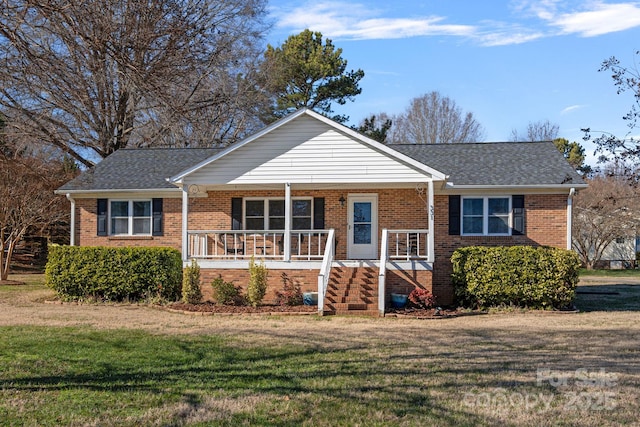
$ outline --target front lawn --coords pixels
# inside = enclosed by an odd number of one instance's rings
[[[175,426],[186,425],[365,426],[588,425],[631,425],[637,422],[637,409],[640,396],[640,352],[636,343],[640,332],[640,313],[631,311],[577,313],[523,312],[468,316],[438,320],[300,316],[188,316],[136,306],[118,305],[106,306],[42,304],[48,291],[33,285],[0,287],[0,426],[26,425]]]

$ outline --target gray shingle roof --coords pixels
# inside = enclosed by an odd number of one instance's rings
[[[555,147],[552,142],[528,142],[524,143],[506,142],[501,143],[432,144],[428,145],[391,145],[392,148],[449,176],[448,182],[457,185],[500,185],[527,186],[569,184],[584,184],[583,180],[569,164],[564,157]]]
[[[177,189],[167,179],[217,153],[222,149],[214,148],[187,148],[183,149],[175,148],[165,148],[161,149],[123,149],[115,152],[92,168],[84,172],[73,180],[60,187],[58,191],[124,190],[141,189]]]
[[[455,185],[477,185],[484,186],[501,185],[526,186],[570,184],[584,184],[582,178],[577,174],[551,142],[531,143],[510,143],[442,144],[432,145],[391,145],[390,147],[428,166],[449,176],[449,182]],[[141,189],[176,189],[167,179],[220,152],[220,148],[191,148],[185,149],[169,148],[159,149],[125,149],[117,151],[73,180],[61,187],[58,191],[133,190]]]

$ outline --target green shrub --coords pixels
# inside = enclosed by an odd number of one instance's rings
[[[484,307],[503,305],[538,308],[560,308],[571,304],[575,296],[575,289],[577,285],[580,262],[576,253],[567,250],[547,247],[515,246],[511,247],[469,247],[456,250],[451,259],[453,266],[452,280],[457,298],[463,305]]]
[[[193,259],[191,265],[184,268],[182,286],[182,299],[184,303],[191,304],[197,304],[202,302],[202,294],[200,284],[201,275],[200,274],[200,268],[195,259]]]
[[[250,276],[247,288],[247,299],[250,304],[255,307],[261,303],[266,293],[268,270],[262,260],[259,264],[256,264],[254,258],[252,257],[249,264],[249,270]]]
[[[219,304],[226,305],[242,305],[243,301],[241,293],[241,288],[236,286],[231,282],[227,282],[222,279],[222,277],[218,277],[212,281],[213,293],[213,297],[215,301]]]
[[[303,297],[299,283],[295,282],[288,277],[287,273],[283,272],[281,275],[283,286],[281,291],[276,291],[276,304],[283,305],[294,306],[303,304]]]
[[[62,298],[68,300],[94,299],[112,301],[120,301],[125,300],[136,301],[147,298],[175,301],[179,298],[182,275],[182,262],[180,252],[170,248],[116,248],[98,247],[52,246],[49,251],[45,275],[46,285],[54,290]]]

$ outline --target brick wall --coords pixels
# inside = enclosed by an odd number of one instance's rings
[[[163,201],[163,236],[97,236],[97,199],[76,199],[76,243],[81,246],[137,247],[154,246],[160,246],[171,247],[180,250],[182,241],[181,234],[181,199],[175,198],[165,198]]]
[[[268,304],[275,303],[276,295],[276,291],[283,291],[283,274],[285,274],[287,279],[299,285],[302,292],[317,292],[317,284],[318,270],[314,269],[296,270],[284,270],[270,269],[268,272],[268,286],[263,303]],[[247,262],[247,268],[242,270],[232,269],[201,269],[201,287],[205,301],[213,301],[212,288],[211,284],[214,279],[220,277],[241,287],[242,294],[246,296],[247,286],[249,280],[248,261]]]
[[[450,259],[456,248],[470,246],[512,246],[516,245],[549,246],[561,248],[566,248],[566,216],[567,195],[525,195],[525,235],[519,236],[449,236],[448,231],[448,218],[449,200],[447,195],[436,195],[434,199],[435,209],[435,258],[433,278],[434,287],[433,294],[438,295],[440,303],[445,304],[453,302],[453,290],[450,278],[452,267]]]
[[[428,270],[409,270],[403,271],[386,269],[386,277],[385,288],[387,296],[392,293],[409,294],[413,289],[418,288],[426,289],[435,294],[432,282],[432,271]]]

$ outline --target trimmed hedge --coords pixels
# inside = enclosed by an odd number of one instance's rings
[[[456,250],[451,259],[453,266],[452,280],[457,297],[463,305],[484,307],[504,305],[537,308],[562,308],[572,303],[578,281],[580,262],[577,254],[568,250],[547,247],[514,246],[510,247],[467,247]]]
[[[90,298],[111,301],[119,301],[126,300],[135,301],[146,298],[158,298],[174,301],[180,297],[182,278],[182,262],[180,252],[174,249],[157,247],[143,248],[118,248],[96,247],[56,246],[50,248],[45,273],[46,285],[55,290],[61,298],[75,300]]]

